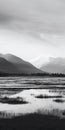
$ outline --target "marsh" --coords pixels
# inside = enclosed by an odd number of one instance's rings
[[[28,125],[28,129],[30,129],[32,130],[32,125],[29,126],[29,122],[32,123],[33,123],[34,128],[41,130],[40,129],[40,127],[43,128],[48,128],[44,125],[46,124],[48,124],[44,122],[49,120],[50,123],[52,119],[52,124],[50,124],[50,128],[54,129],[55,126],[56,130],[58,128],[60,129],[58,124],[55,123],[54,125],[54,120],[57,120],[58,123],[61,122],[62,122],[61,125],[61,127],[63,123],[64,126],[65,117],[65,113],[64,115],[65,109],[65,88],[64,84],[65,82],[65,78],[52,78],[46,77],[48,78],[40,77],[36,77],[33,76],[29,77],[0,77],[0,121],[1,119],[0,125],[2,128],[3,129],[2,123],[4,123],[5,128],[10,128],[11,122],[12,124],[11,130],[14,128],[17,129],[15,123],[13,125],[12,121],[17,122],[18,119],[20,123],[20,125],[18,122],[18,126],[19,124],[21,129],[23,127],[25,130],[26,128],[25,126],[24,128],[23,123],[21,124],[21,120],[23,122],[23,120],[25,121],[24,123],[25,125],[27,119],[29,121],[27,127]],[[35,125],[34,121],[32,122],[33,118],[36,122],[38,121],[39,122]],[[7,124],[8,120],[9,122],[9,127]],[[42,121],[43,121],[45,124],[43,125]],[[39,117],[38,120],[37,119],[37,117]],[[39,126],[36,125],[39,124]],[[53,123],[53,128],[52,126]],[[61,121],[60,120],[61,118]],[[42,126],[41,124],[42,123]]]

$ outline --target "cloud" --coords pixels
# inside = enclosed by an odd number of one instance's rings
[[[0,24],[4,24],[4,26],[7,22],[8,24],[8,28],[9,26],[14,28],[14,27],[20,30],[20,29],[23,30],[35,31],[39,32],[54,33],[65,33],[65,1],[63,0],[23,0],[25,1],[21,0],[5,0],[7,1],[3,0],[0,0]]]

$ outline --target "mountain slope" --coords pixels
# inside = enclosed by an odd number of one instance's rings
[[[50,62],[48,62],[44,65],[42,65],[40,69],[43,71],[45,71],[51,73],[64,73],[65,75],[65,58],[50,58],[49,61]]]
[[[0,58],[0,72],[7,73],[12,73],[10,74],[18,72],[16,67],[11,63],[5,59],[1,57]]]
[[[44,73],[42,71],[38,69],[28,62],[25,61],[18,57],[11,54],[8,54],[4,55],[0,54],[0,70],[7,73],[21,74],[30,74],[35,73],[33,74],[38,73]]]

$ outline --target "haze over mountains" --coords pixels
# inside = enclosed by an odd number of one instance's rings
[[[36,64],[36,67],[30,63],[25,61],[22,59],[14,55],[10,54],[4,54],[6,55],[0,54],[0,73],[4,74],[2,73],[13,74],[36,74],[40,73],[40,74],[45,72],[48,73],[60,73],[65,74],[65,58],[59,58],[61,57],[55,58],[52,57],[50,58],[45,61],[41,60],[43,61],[40,63],[40,59]],[[36,68],[37,66],[38,64],[38,68]]]
[[[46,64],[41,64],[40,70],[41,68],[42,72],[44,69],[45,72],[54,73],[61,73],[65,74],[65,58],[59,58],[61,57],[53,58],[54,57],[50,58],[49,59],[48,63],[47,61]]]
[[[0,54],[0,73],[4,73],[13,74],[31,74],[35,73],[33,74],[38,73],[42,73],[42,71],[33,66],[31,63],[27,62],[16,56],[11,54],[4,54],[6,55]]]

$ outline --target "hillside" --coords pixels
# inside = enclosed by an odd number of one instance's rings
[[[33,74],[40,73],[44,73],[42,71],[38,69],[28,62],[27,62],[16,56],[11,54],[5,54],[7,55],[0,54],[0,71],[5,73],[14,74],[31,74],[35,73]]]

